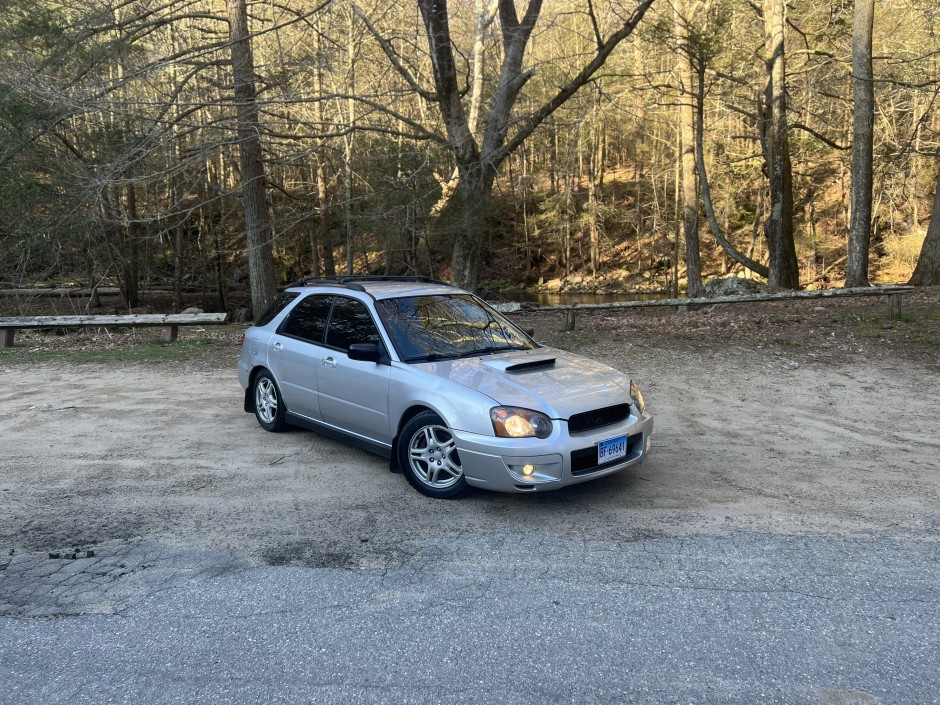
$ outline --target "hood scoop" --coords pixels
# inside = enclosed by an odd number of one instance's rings
[[[556,366],[556,358],[544,358],[542,359],[534,360],[511,364],[506,367],[504,371],[509,373],[522,372]]]

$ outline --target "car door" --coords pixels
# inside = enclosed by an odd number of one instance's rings
[[[283,399],[289,411],[316,420],[321,420],[318,396],[318,373],[323,350],[322,345],[333,296],[316,294],[307,296],[290,311],[269,342],[268,361],[278,383]]]
[[[325,339],[325,346],[318,370],[319,402],[323,421],[345,431],[385,444],[391,443],[388,413],[388,386],[390,367],[386,364],[349,359],[346,351],[352,343],[374,343],[384,350],[384,344],[370,312],[362,302],[348,297],[337,296],[334,301]]]

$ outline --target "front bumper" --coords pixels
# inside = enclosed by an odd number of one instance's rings
[[[546,491],[603,477],[623,470],[642,461],[648,451],[653,427],[653,417],[647,412],[637,415],[635,407],[628,418],[619,423],[576,434],[569,434],[566,421],[553,421],[556,427],[551,436],[545,439],[530,438],[512,439],[453,431],[466,480],[471,485],[495,491],[516,492]],[[595,451],[599,442],[621,436],[628,436],[627,457],[599,466],[584,457]],[[526,465],[535,465],[535,472],[525,476],[521,469]]]

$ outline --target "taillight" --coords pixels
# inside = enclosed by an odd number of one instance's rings
[[[239,341],[239,345],[243,346],[245,341],[245,335],[243,332],[240,336]]]

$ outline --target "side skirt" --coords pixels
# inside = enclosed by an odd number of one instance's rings
[[[392,448],[388,445],[345,432],[328,425],[288,411],[286,415],[286,420],[289,424],[308,429],[335,440],[349,444],[371,453],[390,459],[392,455]]]

